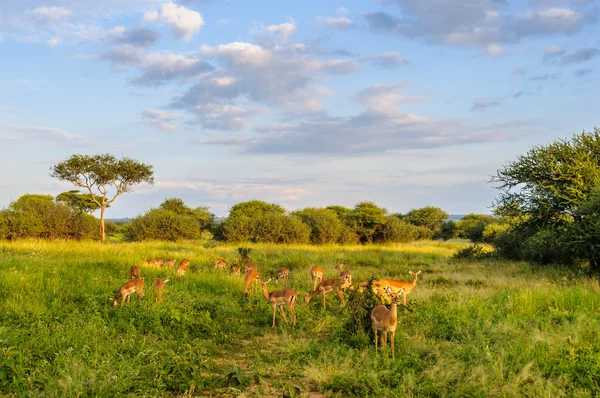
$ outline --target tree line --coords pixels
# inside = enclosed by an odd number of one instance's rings
[[[368,201],[359,202],[355,207],[331,206],[323,208],[310,207],[290,212],[277,204],[254,200],[238,203],[232,207],[228,217],[219,221],[207,206],[189,207],[181,198],[168,198],[156,208],[151,209],[126,223],[120,224],[107,222],[105,228],[109,236],[120,236],[119,240],[130,241],[163,240],[168,241],[207,239],[230,242],[248,242],[314,244],[377,244],[431,239],[473,236],[471,223],[451,222],[454,226],[450,235],[446,231],[448,214],[440,208],[430,206],[412,210],[405,214],[390,214],[386,209]],[[23,238],[96,240],[100,238],[100,220],[92,216],[97,207],[82,194],[75,191],[60,193],[55,199],[50,195],[26,194],[10,204],[6,209],[0,211],[0,239],[14,240]],[[465,218],[487,219],[493,216],[473,215]],[[470,229],[464,231],[461,224]]]
[[[109,225],[108,229],[121,233],[128,241],[197,239],[210,237],[214,239],[233,242],[298,243],[325,244],[360,244],[406,242],[422,239],[449,239],[457,237],[493,244],[497,256],[540,263],[588,264],[591,271],[600,272],[600,129],[595,128],[590,132],[582,132],[567,139],[559,139],[547,145],[536,146],[500,168],[490,182],[500,191],[498,197],[492,205],[493,215],[471,214],[456,222],[447,220],[448,214],[439,208],[430,206],[412,210],[405,214],[393,214],[372,202],[364,201],[351,208],[332,206],[321,208],[311,207],[291,212],[276,204],[253,200],[235,204],[224,222],[218,222],[207,207],[190,208],[179,198],[171,198],[121,227]],[[136,184],[153,182],[153,167],[128,158],[117,159],[109,154],[92,156],[74,155],[50,169],[52,176],[84,189],[84,192],[70,191],[53,198],[47,195],[24,195],[0,212],[0,239],[16,239],[28,237],[55,239],[105,239],[104,211],[120,195],[131,191]],[[100,209],[100,221],[89,214]]]

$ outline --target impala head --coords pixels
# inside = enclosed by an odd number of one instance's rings
[[[414,277],[415,277],[421,273],[423,271],[419,270],[420,271],[416,272],[409,271],[409,275],[410,274]]]
[[[339,271],[339,270],[344,269],[342,268],[346,266],[346,263],[344,262],[340,262],[336,265],[335,269]]]
[[[307,303],[310,301],[310,292],[306,294],[304,298],[304,302]]]
[[[387,285],[384,289],[385,293],[391,298],[393,303],[397,304],[401,301],[401,297],[405,290],[405,288],[402,288],[396,292],[395,292],[388,286]]]

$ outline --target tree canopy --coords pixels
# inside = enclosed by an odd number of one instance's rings
[[[70,190],[57,195],[56,200],[57,202],[61,202],[66,204],[75,210],[83,213],[92,214],[101,207],[96,203],[102,201],[102,197],[98,195],[94,195],[94,199],[90,198],[90,194],[82,193],[77,190]]]
[[[426,206],[426,207],[415,209],[410,210],[403,218],[414,225],[426,227],[432,231],[440,227],[440,226],[448,217],[448,213],[437,207],[430,206]]]
[[[134,186],[144,182],[150,184],[154,183],[153,167],[130,158],[125,157],[118,159],[109,154],[87,155],[81,155],[75,154],[51,168],[51,176],[60,180],[69,182],[88,191],[90,200],[99,206],[101,212],[100,221],[100,230],[101,242],[105,241],[104,211],[120,194],[131,192]],[[98,192],[101,199],[100,201],[94,193],[94,189]]]
[[[598,202],[598,190],[600,186],[600,129],[594,128],[593,132],[584,132],[574,135],[570,140],[558,140],[548,145],[534,147],[525,154],[501,168],[492,179],[501,193],[494,204],[496,214],[507,218],[511,223],[511,227],[503,236],[505,245],[501,245],[501,249],[515,257],[529,257],[543,261],[566,261],[575,257],[588,261],[595,271],[600,270],[600,242],[595,227],[598,213],[594,211]]]

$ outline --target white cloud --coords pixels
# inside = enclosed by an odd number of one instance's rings
[[[167,113],[167,112],[160,110],[148,109],[144,109],[142,113],[144,117],[152,119],[157,119],[167,121],[175,120],[181,116],[178,114]]]
[[[265,66],[270,60],[272,55],[270,51],[260,46],[243,42],[234,42],[223,45],[219,45],[214,47],[202,45],[199,50],[199,55],[217,56],[227,61],[228,64],[241,65],[247,64],[256,67]]]
[[[282,35],[281,36],[284,41],[287,41],[291,35],[295,32],[296,28],[294,21],[290,22],[275,25],[271,25],[265,28],[266,31],[270,33]]]
[[[316,19],[319,24],[332,28],[347,29],[353,26],[353,21],[348,18],[344,16],[333,17],[329,17],[317,16]]]
[[[349,12],[348,8],[340,7],[336,10],[336,14],[339,16],[344,16],[348,14]]]
[[[496,43],[492,43],[488,44],[485,50],[486,53],[493,56],[502,54],[504,51],[503,47],[500,45]]]
[[[61,39],[58,37],[53,37],[49,39],[48,39],[46,43],[51,47],[54,47],[60,44],[61,43]]]
[[[215,70],[201,77],[199,82],[170,104],[177,109],[185,109],[198,115],[196,120],[205,127],[216,128],[231,125],[237,129],[246,128],[246,122],[234,121],[231,115],[214,112],[216,108],[205,105],[239,105],[246,109],[250,103],[272,106],[291,114],[314,114],[324,111],[323,98],[334,93],[316,82],[324,74],[348,74],[356,70],[360,64],[355,60],[336,60],[320,61],[307,51],[299,51],[297,45],[267,47],[243,42],[234,42],[215,46],[202,45],[199,49],[199,54],[210,59],[217,66]],[[218,120],[217,127],[213,127],[213,120]],[[256,113],[245,114],[246,119]]]
[[[25,145],[63,145],[75,147],[87,146],[93,144],[93,140],[86,137],[75,135],[67,132],[63,130],[51,127],[39,126],[30,126],[14,125],[0,122],[0,142],[3,147],[20,144]]]
[[[165,122],[172,121],[177,119],[181,116],[177,114],[172,114],[165,112],[161,110],[147,109],[142,110],[143,121],[141,122],[149,124],[157,128],[166,132],[174,132],[178,130],[177,126]]]
[[[29,10],[25,13],[33,15],[36,17],[38,22],[49,22],[56,21],[67,18],[72,15],[72,11],[68,9],[60,7],[56,7],[38,7],[32,10]]]
[[[171,26],[174,35],[179,38],[185,40],[190,40],[192,35],[198,32],[204,24],[204,20],[202,16],[199,12],[189,9],[183,6],[172,3],[165,3],[161,5],[159,12],[155,11],[149,11],[144,14],[143,18],[143,22],[156,23],[165,22]]]
[[[137,66],[144,72],[131,80],[133,84],[145,86],[160,85],[175,79],[184,80],[190,79],[202,74],[213,69],[211,65],[191,55],[156,52],[147,54],[137,47],[127,46],[118,46],[104,53],[101,58],[110,61],[114,69],[118,70],[122,70],[132,66]]]

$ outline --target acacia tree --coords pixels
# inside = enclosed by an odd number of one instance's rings
[[[135,185],[145,182],[153,185],[153,167],[130,158],[125,157],[118,159],[109,154],[87,155],[81,155],[75,154],[51,168],[51,176],[60,180],[69,182],[88,191],[91,199],[100,209],[100,229],[101,243],[105,241],[105,210],[120,194],[131,192]],[[100,199],[94,193],[95,189],[99,193]]]
[[[545,261],[553,261],[576,257],[589,261],[591,270],[600,272],[600,249],[596,240],[598,235],[594,230],[597,220],[594,210],[596,199],[593,193],[600,189],[600,129],[594,128],[593,132],[584,132],[575,135],[569,140],[559,140],[545,146],[536,146],[499,170],[492,180],[500,191],[500,195],[494,206],[496,215],[504,216],[511,220],[511,228],[503,237],[511,244],[504,248],[512,250],[515,246],[523,245],[525,254],[529,251]],[[517,252],[511,256],[524,257]]]

